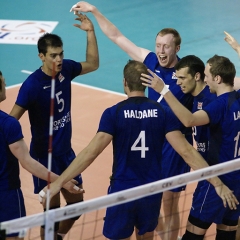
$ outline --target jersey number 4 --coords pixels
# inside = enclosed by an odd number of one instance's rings
[[[146,151],[149,151],[149,149],[150,148],[146,147],[145,142],[145,131],[141,131],[139,135],[133,144],[131,148],[131,151],[141,151],[141,158],[145,158],[145,155]]]

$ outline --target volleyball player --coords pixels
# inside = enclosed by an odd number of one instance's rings
[[[21,87],[15,104],[10,114],[19,120],[26,110],[28,111],[32,137],[30,149],[31,156],[36,159],[45,166],[48,166],[48,151],[49,129],[50,99],[52,72],[55,71],[56,75],[54,106],[53,138],[52,147],[52,171],[60,175],[68,166],[76,156],[71,147],[71,136],[72,132],[71,115],[71,80],[80,75],[88,73],[97,69],[99,65],[99,60],[97,43],[93,24],[85,15],[79,14],[77,19],[82,23],[73,25],[87,32],[87,44],[86,61],[82,62],[76,62],[72,60],[63,59],[63,44],[61,38],[57,35],[48,33],[42,36],[38,41],[38,45],[39,57],[42,62],[42,66],[29,76],[24,82]],[[58,239],[62,239],[78,218],[75,218],[60,222],[55,229],[58,233]],[[78,202],[83,201],[83,193],[72,194],[62,189],[61,191],[68,205]],[[37,193],[48,183],[34,176],[34,192]],[[56,208],[60,207],[60,195],[58,194],[52,200],[50,204],[50,209]],[[82,187],[82,179],[80,174],[76,179],[79,183],[79,186]],[[41,228],[41,236],[43,237],[45,229]],[[53,60],[55,63],[55,69],[53,69]]]
[[[124,91],[129,98],[111,107],[106,109],[102,115],[97,133],[86,147],[80,152],[72,163],[56,181],[50,185],[50,195],[53,196],[60,191],[62,184],[70,178],[74,177],[85,170],[112,141],[114,151],[112,173],[109,190],[109,194],[152,182],[161,179],[161,169],[162,149],[166,138],[173,147],[194,170],[208,166],[206,162],[196,150],[186,140],[180,130],[181,125],[168,107],[159,104],[154,101],[147,98],[144,93],[145,89],[140,79],[142,73],[148,74],[147,69],[143,63],[132,60],[124,67],[124,76],[123,83]],[[161,198],[161,194],[157,194],[152,196],[143,198],[132,202],[118,205],[107,209],[103,231],[104,236],[110,239],[129,239],[133,232],[135,226],[138,230],[138,239],[153,239],[153,232],[157,225]],[[221,193],[221,182],[219,178],[213,178],[210,180],[225,202],[229,195],[234,198],[228,200],[231,207],[235,208],[235,198],[232,192],[224,185]]]
[[[0,160],[1,164],[0,171],[0,222],[2,222],[26,216],[25,206],[20,184],[19,171],[19,166],[18,162],[28,171],[39,178],[47,180],[48,178],[48,169],[32,158],[29,154],[28,149],[23,138],[21,127],[19,123],[16,119],[4,112],[0,110],[0,151],[1,155]],[[0,103],[6,99],[5,80],[0,70]],[[69,181],[64,187],[74,193],[79,192],[73,189],[75,185]],[[17,237],[19,233],[8,234],[6,240],[14,239],[22,239]],[[51,172],[50,177],[50,181],[56,180],[57,175]],[[1,234],[0,232],[0,239],[5,239]]]
[[[157,76],[153,72],[149,71],[152,76],[146,75],[142,77],[145,86],[153,87],[157,91],[161,93],[173,111],[185,126],[196,126],[209,124],[210,133],[209,146],[209,150],[207,158],[209,165],[217,164],[239,158],[240,154],[240,147],[239,143],[240,131],[240,93],[233,90],[234,80],[236,72],[235,67],[231,61],[225,57],[215,55],[207,61],[205,69],[205,81],[211,92],[217,94],[217,99],[213,101],[201,110],[194,113],[189,112],[171,93],[166,87],[163,81]],[[238,205],[236,210],[222,207],[221,200],[217,195],[214,189],[206,180],[205,184],[198,186],[195,192],[186,230],[182,240],[198,240],[203,239],[207,230],[213,222],[217,224],[217,232],[216,239],[220,240],[224,239],[235,240],[238,221],[240,213],[240,206]],[[240,169],[223,175],[219,177],[234,193],[239,202],[240,199]]]
[[[209,88],[204,81],[205,74],[204,76],[205,65],[201,59],[193,55],[188,55],[182,58],[175,66],[176,75],[177,79],[177,85],[179,85],[184,94],[189,93],[193,96],[194,100],[192,112],[195,112],[202,109],[216,98],[216,95],[210,92]],[[205,160],[207,157],[208,146],[209,134],[209,129],[207,124],[203,126],[193,126],[193,135],[196,145],[197,150],[203,157]]]
[[[111,22],[100,13],[96,7],[86,2],[78,2],[72,9],[73,11],[90,12],[94,15],[100,27],[104,34],[124,51],[133,59],[142,62],[150,69],[160,76],[179,100],[187,107],[191,110],[193,99],[191,94],[184,94],[176,83],[177,77],[176,79],[174,67],[180,58],[176,55],[180,51],[181,38],[179,34],[175,29],[169,28],[162,29],[156,36],[155,49],[155,53],[141,47],[137,46],[123,35]],[[178,235],[178,230],[180,226],[180,221],[178,205],[181,191],[185,190],[185,186],[183,186],[163,193],[163,207],[165,219],[160,218],[161,225],[159,226],[163,232],[169,232],[168,236],[161,235],[162,240],[176,240]],[[190,168],[174,150],[166,140],[163,149],[163,157],[162,161],[163,167],[163,171],[162,176],[165,178],[188,172]],[[166,104],[165,100],[155,91],[149,87],[148,92],[148,97],[153,100]],[[192,133],[191,128],[186,129],[183,125],[182,132],[188,141],[192,144]]]
[[[224,30],[225,36],[224,40],[237,52],[239,57],[240,57],[240,46],[235,38],[227,32],[225,31]],[[240,89],[240,78],[238,77],[239,78],[235,78],[234,84],[234,88],[236,89]],[[240,219],[239,217],[238,223],[238,227],[236,235],[236,240],[240,240]],[[240,90],[239,91],[240,93]]]

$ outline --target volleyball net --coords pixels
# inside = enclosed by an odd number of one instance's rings
[[[173,177],[154,182],[133,188],[108,195],[96,198],[79,203],[53,210],[50,210],[46,213],[41,213],[32,215],[18,219],[0,223],[0,228],[2,236],[5,234],[9,234],[19,232],[19,237],[26,237],[23,239],[40,239],[40,231],[35,230],[40,228],[40,226],[45,225],[45,229],[48,233],[48,240],[54,240],[54,223],[81,215],[82,215],[64,239],[80,239],[84,240],[91,239],[106,239],[102,234],[102,227],[104,219],[105,209],[109,207],[136,200],[148,196],[176,188],[184,185],[188,186],[193,183],[197,183],[198,181],[221,175],[230,172],[235,171],[240,169],[240,158],[220,164],[219,164]],[[180,206],[181,215],[185,214],[187,217],[191,207],[191,200],[194,189],[193,187],[192,190],[183,192],[180,201]],[[186,225],[186,221],[181,217],[181,229],[184,234]],[[156,239],[160,239],[156,234]],[[214,238],[205,238],[208,239],[216,239]],[[188,197],[188,204],[186,202]]]

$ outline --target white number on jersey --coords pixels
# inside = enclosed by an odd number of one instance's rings
[[[62,93],[62,91],[61,91],[57,93],[56,92],[56,96],[58,104],[62,104],[61,108],[58,108],[58,111],[61,112],[63,111],[64,107],[64,99],[62,98],[60,98],[60,96]]]
[[[234,158],[240,156],[240,150],[239,143],[240,133],[239,131],[237,135],[234,139],[234,141],[236,141],[235,147]]]
[[[150,150],[149,149],[149,148],[145,146],[145,131],[141,131],[138,137],[133,144],[131,148],[131,151],[141,151],[141,158],[145,158],[145,152]],[[140,141],[140,146],[137,146],[137,145]]]
[[[192,129],[192,133],[195,137],[197,134],[197,130],[196,126],[193,126]]]

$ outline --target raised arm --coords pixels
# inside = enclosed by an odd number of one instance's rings
[[[26,144],[24,140],[22,139],[10,145],[9,146],[10,150],[16,158],[17,158],[24,169],[36,176],[47,181],[48,181],[48,169],[38,162],[32,158],[29,154],[29,152]],[[64,185],[64,188],[69,191],[73,193],[79,193],[79,190],[76,190],[75,184],[71,183],[73,182],[68,182],[68,183]],[[51,172],[50,175],[50,182],[51,182],[57,179],[58,175],[55,175],[57,174]],[[75,183],[77,184],[76,180]]]
[[[117,28],[114,24],[109,21],[106,17],[102,15],[96,7],[86,2],[81,1],[77,3],[72,7],[70,11],[74,11],[75,13],[80,12],[90,12],[93,14],[97,21],[103,33],[112,41],[116,44],[124,51],[133,59],[138,61],[143,62],[146,57],[150,51],[148,50],[137,46],[123,35]]]
[[[197,111],[193,114],[179,102],[176,98],[167,87],[161,78],[160,78],[154,73],[150,70],[148,70],[151,75],[142,74],[141,80],[143,80],[143,85],[152,88],[156,91],[160,93],[164,98],[174,113],[178,118],[186,127],[199,126],[204,125],[209,123],[209,118],[206,112],[202,110]]]
[[[239,44],[234,37],[231,36],[228,32],[224,31],[225,36],[224,40],[238,53],[238,54],[240,58],[240,46]]]
[[[112,135],[102,132],[98,132],[88,145],[88,146],[81,151],[65,171],[59,176],[57,180],[50,184],[50,198],[52,197],[59,192],[62,186],[68,181],[84,171],[97,157],[108,145],[112,140]],[[43,205],[44,203],[44,198],[43,200]]]
[[[224,30],[225,36],[224,40],[238,53],[239,59],[240,57],[240,44],[236,41],[237,40],[230,35],[230,34],[225,31]],[[240,88],[240,77],[235,77],[234,82],[234,88],[235,90],[239,90]]]
[[[175,150],[185,161],[193,170],[196,170],[210,166],[208,164],[196,150],[193,146],[189,144],[183,134],[179,131],[173,131],[166,134],[166,138],[171,145]],[[227,203],[231,209],[236,209],[236,205],[239,203],[231,190],[225,185],[222,182],[218,177],[213,177],[209,179],[206,179],[214,186],[216,191],[219,196],[223,201],[224,206],[227,207]]]
[[[85,62],[81,62],[82,68],[81,75],[94,71],[99,68],[99,55],[96,37],[95,34],[94,27],[91,21],[86,15],[80,14],[75,14],[79,17],[75,18],[81,22],[81,24],[74,24],[74,26],[79,28],[87,32],[87,43],[86,60]]]

